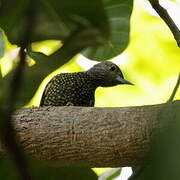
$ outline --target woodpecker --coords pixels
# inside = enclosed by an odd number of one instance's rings
[[[46,86],[41,99],[40,106],[94,106],[95,100],[94,94],[97,87],[110,87],[118,85],[125,84],[133,85],[133,84],[126,80],[125,80],[121,71],[117,65],[111,62],[107,61],[99,63],[98,63],[88,70],[84,72],[68,73],[62,73],[55,76],[54,76]]]

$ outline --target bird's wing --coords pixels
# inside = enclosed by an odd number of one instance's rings
[[[42,95],[41,101],[40,102],[40,106],[44,106],[47,102],[44,100],[46,100],[46,96],[47,97],[51,98],[52,97],[54,96],[52,95],[51,94],[53,93],[57,93],[53,91],[58,90],[61,95],[64,90],[64,87],[66,83],[65,80],[65,78],[63,77],[67,76],[67,73],[60,73],[62,74],[58,74],[51,79],[46,86]],[[55,96],[57,94],[54,95]],[[50,97],[50,95],[52,96]]]

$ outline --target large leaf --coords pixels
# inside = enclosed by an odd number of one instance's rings
[[[179,128],[180,130],[180,110],[179,112],[180,106],[180,101],[175,101],[174,104],[178,106],[176,106],[166,107],[162,108],[160,113],[159,114],[158,118],[160,122],[166,123],[167,127],[162,130],[154,138],[151,145],[151,150],[148,155],[148,159],[145,161],[143,165],[144,165],[143,170],[137,178],[139,180],[170,180],[168,179],[175,180],[179,180],[180,178],[180,160],[179,156],[180,152],[180,143],[179,139],[180,137],[180,133]],[[170,111],[169,116],[162,112],[167,112]],[[173,115],[172,117],[172,113],[173,111]]]
[[[48,74],[67,62],[83,49],[91,45],[95,45],[101,43],[108,38],[109,30],[108,21],[101,0],[91,0],[93,1],[81,0],[43,0],[32,1],[28,0],[14,0],[13,3],[8,6],[7,1],[3,1],[0,13],[0,25],[7,35],[9,40],[19,45],[21,45],[24,40],[24,34],[29,26],[27,20],[31,19],[31,13],[34,13],[36,22],[33,28],[33,37],[31,38],[31,42],[38,40],[55,38],[63,41],[63,46],[57,51],[50,56],[45,55],[31,51],[31,49],[27,49],[30,56],[37,61],[34,66],[26,68],[23,85],[21,89],[20,96],[18,102],[19,105],[23,105],[27,103],[33,95],[41,82]],[[3,80],[7,81],[8,77]]]
[[[99,30],[102,34],[106,36],[108,34],[109,30],[107,26],[107,20],[103,6],[101,0],[93,0],[89,1],[85,0],[65,0],[38,0],[34,1],[26,0],[14,0],[8,5],[9,1],[2,1],[0,15],[0,27],[4,30],[11,42],[17,44],[17,45],[21,43],[25,28],[27,24],[27,16],[32,16],[32,14],[35,14],[36,25],[33,27],[34,34],[31,40],[32,42],[34,41],[50,39],[57,39],[62,40],[66,39],[69,35],[79,27],[84,28],[94,27]]]
[[[127,1],[121,0],[107,0],[109,1],[105,1],[105,9],[109,19],[110,25],[110,38],[103,45],[86,49],[83,53],[86,57],[92,59],[102,61],[102,60],[106,60],[115,56],[116,56],[122,52],[126,47],[129,41],[130,21],[131,11],[132,13],[133,1],[131,0],[125,0]]]

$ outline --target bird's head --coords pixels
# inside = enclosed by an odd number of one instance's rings
[[[121,71],[117,65],[111,62],[108,61],[102,62],[95,65],[90,69],[86,72],[93,77],[94,81],[95,81],[100,85],[98,86],[105,87],[109,87],[114,86],[120,84],[126,84],[133,85],[133,84],[126,80],[125,80]]]

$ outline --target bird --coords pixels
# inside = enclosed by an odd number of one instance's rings
[[[105,61],[95,65],[91,68],[88,70],[83,72],[67,73],[62,73],[58,74],[52,78],[46,86],[45,88],[40,102],[40,106],[80,106],[93,107],[95,103],[95,90],[99,87],[110,87],[124,84],[133,85],[132,83],[124,79],[123,75],[119,67],[115,64],[109,61]]]

